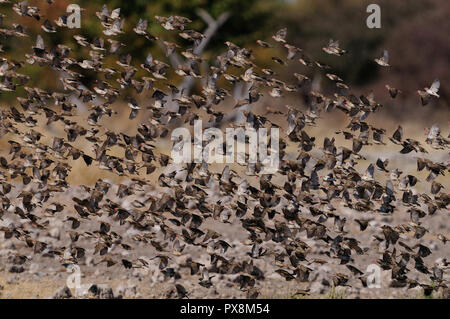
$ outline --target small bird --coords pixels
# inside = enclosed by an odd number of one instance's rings
[[[341,56],[345,54],[346,52],[345,50],[340,48],[339,45],[339,41],[336,41],[332,39],[330,39],[328,44],[327,46],[322,48],[322,50],[328,54],[333,55]]]
[[[45,47],[43,39],[41,35],[38,35],[37,37],[35,46],[32,47],[33,50],[35,55],[38,57],[42,57],[44,55],[45,51]]]
[[[49,33],[55,33],[56,31],[56,29],[47,18],[42,25],[41,24],[41,28],[46,32]]]
[[[391,66],[389,64],[389,54],[387,50],[384,50],[383,52],[383,56],[379,58],[375,58],[374,60],[377,64],[381,66],[387,67]]]
[[[447,237],[444,235],[440,233],[437,235],[437,238],[445,244],[446,244],[447,241],[449,241]]]
[[[430,99],[432,96],[437,98],[441,97],[437,94],[440,87],[440,82],[439,80],[435,80],[429,88],[424,88],[424,90],[417,90],[417,92],[421,99],[422,105],[424,106],[428,104]]]
[[[385,86],[389,93],[392,98],[394,99],[398,96],[397,95],[402,93],[402,91],[396,88],[392,87],[387,84]]]
[[[261,40],[258,40],[256,41],[258,45],[264,48],[272,48],[273,46],[266,42]]]
[[[273,289],[299,287],[293,297],[307,296],[316,281],[332,286],[370,286],[371,274],[362,272],[367,263],[377,263],[383,270],[390,270],[391,287],[421,287],[429,294],[448,285],[447,262],[438,246],[449,241],[445,220],[450,198],[446,188],[450,164],[447,153],[450,142],[443,111],[439,124],[425,124],[425,138],[416,129],[415,137],[406,136],[406,122],[398,126],[386,144],[386,114],[368,118],[384,107],[370,94],[356,93],[340,76],[344,71],[318,61],[296,46],[287,42],[287,28],[280,29],[266,41],[258,40],[249,49],[225,40],[223,50],[217,57],[210,48],[203,52],[215,32],[219,32],[228,14],[221,15],[215,23],[205,11],[197,11],[209,26],[202,32],[186,27],[193,21],[181,16],[155,16],[156,29],[143,19],[129,26],[123,17],[134,13],[103,5],[97,13],[98,37],[90,37],[92,25],[83,23],[78,35],[66,35],[70,14],[65,14],[51,22],[40,14],[40,9],[20,0],[2,9],[0,21],[3,54],[0,58],[0,92],[8,92],[0,112],[0,239],[11,255],[5,260],[9,272],[18,274],[44,261],[43,274],[57,276],[58,264],[84,266],[86,276],[120,274],[120,278],[140,281],[141,273],[150,271],[155,280],[169,287],[166,297],[187,298],[194,294],[199,298],[220,293],[238,297],[257,298],[260,293],[284,293]],[[418,93],[424,103],[439,96],[439,80]],[[332,39],[322,51],[339,57],[347,53]],[[147,52],[132,52],[128,46],[135,36],[141,44],[149,40]],[[37,76],[39,70],[58,74],[57,83],[48,83]],[[382,67],[390,67],[388,50],[373,61]],[[177,163],[171,154],[188,155],[192,153],[198,158]],[[23,18],[26,28],[7,15],[8,8]],[[36,40],[32,48],[19,45],[25,36]],[[390,96],[394,99],[402,92],[386,84]],[[273,283],[283,278],[291,284],[284,288]],[[320,83],[332,81],[333,87],[323,90]],[[274,171],[265,169],[276,162]],[[415,163],[418,177],[412,176]],[[425,158],[414,156],[418,153],[427,154]],[[238,152],[235,164],[235,141]]]
[[[271,37],[277,42],[282,43],[286,43],[286,41],[285,39],[287,35],[287,28],[282,28],[274,35]]]

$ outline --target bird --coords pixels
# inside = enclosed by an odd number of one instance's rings
[[[285,43],[286,41],[285,39],[287,35],[287,28],[281,28],[283,29],[278,30],[275,35],[272,36],[272,37],[276,42]]]
[[[322,50],[328,54],[332,55],[341,56],[345,54],[346,52],[346,50],[340,48],[339,45],[339,41],[331,39],[330,39],[327,46],[323,47]]]
[[[93,37],[79,30],[64,43],[56,44],[40,34],[66,32],[68,15],[64,15],[51,23],[40,9],[22,1],[10,6],[14,13],[40,26],[26,30],[19,25],[3,28],[5,57],[0,58],[0,89],[17,99],[0,111],[0,139],[4,146],[0,154],[0,231],[12,252],[11,264],[24,267],[45,257],[52,266],[77,264],[96,267],[99,273],[115,271],[133,278],[141,272],[152,271],[170,287],[164,297],[190,298],[206,291],[214,294],[225,287],[242,297],[257,298],[275,279],[301,286],[293,296],[311,295],[311,286],[318,278],[333,287],[344,286],[367,287],[369,274],[362,271],[370,259],[383,269],[392,271],[393,286],[420,286],[430,292],[429,283],[447,284],[442,265],[430,264],[429,256],[437,249],[429,242],[438,240],[445,245],[448,239],[443,230],[435,231],[430,219],[446,213],[450,202],[445,183],[450,164],[439,155],[448,155],[449,138],[445,127],[433,124],[423,137],[414,137],[403,123],[384,141],[388,129],[372,123],[372,118],[383,106],[373,94],[356,93],[340,76],[338,69],[318,61],[288,40],[288,28],[281,28],[268,39],[257,40],[255,50],[225,40],[221,54],[204,53],[200,49],[209,42],[209,31],[197,31],[190,18],[174,15],[129,23],[120,8],[109,9],[105,4],[95,14],[100,36]],[[196,137],[171,139],[171,129],[178,124],[195,132],[197,120],[201,120],[208,133],[233,129],[238,146],[244,149],[240,163],[209,163],[207,158],[189,163],[176,163],[170,154],[193,142],[194,152],[213,149],[222,155],[231,155],[224,140],[207,141]],[[246,149],[252,138],[243,129],[259,133],[279,128],[279,150],[269,152],[279,157],[279,166],[275,173],[266,175],[264,161],[246,162],[257,153]],[[34,68],[59,72],[58,86],[43,90],[43,82],[24,74],[29,64]],[[22,58],[10,51],[9,38],[27,36],[36,43]],[[130,34],[149,44],[142,57],[128,51],[131,39]],[[438,95],[440,84],[437,79],[430,87],[417,91],[423,103]],[[330,40],[322,51],[331,55],[341,56],[347,53],[336,40]],[[322,122],[329,112],[339,112],[346,122]],[[322,79],[333,80],[336,89],[330,93],[319,86]],[[378,65],[389,67],[388,51],[384,49],[382,57],[374,59]],[[83,178],[79,171],[85,171],[92,183],[75,184],[72,177]],[[323,278],[318,267],[327,264],[335,269]],[[277,138],[271,136],[269,142],[257,142],[259,148],[274,146]],[[401,91],[386,84],[390,96],[395,99]],[[405,164],[409,161],[417,165],[417,177]],[[269,57],[266,65],[259,65],[261,51]],[[330,128],[331,135],[318,136],[313,132]],[[160,26],[150,35],[149,21]],[[92,172],[97,170],[109,177],[97,178]],[[51,224],[62,224],[57,235]],[[390,158],[389,147],[395,150],[395,159]],[[195,90],[184,85],[192,79]],[[129,128],[121,130],[118,121]]]
[[[398,94],[402,93],[402,91],[396,88],[392,87],[387,84],[385,86],[389,93],[392,98],[395,99],[398,95]]]
[[[439,80],[435,80],[429,88],[425,88],[422,90],[417,90],[417,94],[420,96],[423,107],[424,106],[428,104],[431,97],[434,97],[439,98],[438,91],[440,87],[440,82]]]
[[[383,50],[383,56],[379,58],[375,58],[374,61],[379,65],[385,67],[389,67],[389,54],[387,50]]]

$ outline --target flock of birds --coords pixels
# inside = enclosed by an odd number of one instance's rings
[[[121,258],[110,254],[111,249],[133,251],[135,244],[151,245],[158,253],[152,258],[166,278],[177,279],[166,296],[188,297],[190,292],[178,282],[180,275],[171,265],[175,257],[183,255],[189,246],[200,249],[211,257],[208,265],[189,258],[186,265],[201,286],[211,289],[213,274],[236,274],[234,284],[251,298],[256,298],[266,275],[253,261],[264,257],[278,268],[275,272],[289,281],[307,282],[317,266],[337,259],[343,270],[329,279],[336,286],[346,286],[352,276],[360,280],[362,287],[367,287],[367,274],[354,261],[354,255],[369,254],[369,248],[362,246],[356,234],[346,230],[353,222],[363,233],[372,227],[370,222],[376,214],[409,214],[409,222],[396,225],[384,225],[374,231],[373,240],[377,247],[378,265],[383,269],[392,271],[392,287],[422,287],[428,292],[448,288],[444,276],[449,263],[427,264],[426,259],[433,251],[420,241],[425,235],[446,243],[447,234],[430,233],[422,224],[423,220],[435,214],[448,214],[449,196],[437,179],[449,172],[450,162],[435,162],[425,157],[429,150],[448,152],[449,140],[436,124],[431,128],[424,143],[405,136],[401,126],[385,141],[386,130],[369,124],[366,118],[383,106],[372,95],[356,97],[340,77],[329,72],[330,67],[307,56],[303,50],[288,43],[286,29],[279,30],[268,43],[258,39],[257,44],[264,50],[286,50],[286,56],[271,59],[283,66],[295,60],[307,67],[326,71],[326,77],[335,82],[338,91],[331,96],[311,89],[311,79],[295,72],[292,85],[279,80],[273,70],[256,66],[251,50],[226,42],[226,49],[207,70],[200,68],[204,60],[195,50],[205,37],[202,33],[188,29],[190,19],[178,16],[156,17],[154,22],[193,44],[184,50],[180,45],[162,40],[148,31],[148,22],[141,19],[132,31],[152,43],[160,43],[167,57],[180,53],[187,62],[174,66],[148,55],[144,63],[135,66],[131,55],[120,53],[126,45],[113,38],[123,33],[124,21],[118,8],[111,11],[105,5],[96,15],[102,24],[104,37],[89,39],[82,35],[74,35],[77,44],[89,50],[89,58],[80,61],[71,57],[71,49],[62,43],[48,48],[40,34],[23,62],[0,57],[0,91],[9,92],[23,86],[26,96],[17,98],[19,106],[0,109],[0,138],[7,138],[10,146],[8,155],[0,157],[0,218],[13,214],[24,222],[20,228],[12,224],[0,227],[4,240],[22,241],[34,255],[52,256],[65,265],[75,264],[90,251],[78,243],[81,238],[94,247],[93,259],[107,267],[148,268],[148,261],[138,258]],[[286,138],[280,141],[280,168],[277,174],[284,182],[278,183],[272,175],[259,175],[260,164],[246,164],[247,174],[242,174],[226,165],[221,173],[214,173],[207,163],[188,163],[169,173],[159,171],[171,164],[170,156],[158,151],[152,143],[169,137],[169,125],[177,120],[189,125],[206,114],[210,125],[221,126],[227,117],[221,102],[231,99],[231,92],[217,84],[222,78],[231,84],[244,83],[249,89],[244,99],[236,100],[234,109],[244,115],[245,120],[235,126],[259,128],[279,127],[268,115],[282,116],[287,121]],[[57,194],[64,194],[71,186],[67,181],[71,171],[71,162],[77,160],[126,178],[131,182],[118,184],[117,201],[104,198],[114,184],[100,178],[93,186],[82,186],[84,196],[74,196],[71,204],[51,200]],[[410,153],[417,154],[417,170],[430,172],[424,182],[389,165],[389,161],[380,158],[361,173],[354,166],[366,159],[360,152],[374,144],[394,143],[403,157]],[[348,127],[337,132],[353,142],[351,148],[335,145],[335,138],[325,138],[320,146],[315,138],[307,133],[307,128],[316,125],[320,112],[338,109],[349,117]],[[127,98],[131,121],[144,109],[149,114],[145,123],[140,124],[136,136],[113,132],[100,123],[102,118],[117,116],[111,105],[122,102],[123,91],[133,89],[136,96]],[[247,234],[248,253],[240,260],[228,257],[230,243],[219,233],[203,226],[207,219],[226,224],[239,224]],[[19,71],[26,64],[52,69],[62,75],[59,79],[63,92],[47,92],[39,88],[27,86],[30,78]],[[307,89],[307,111],[281,103],[263,115],[252,112],[251,107],[266,93],[275,99]],[[52,22],[41,15],[39,9],[24,2],[11,4],[15,14],[35,20],[46,33],[61,32],[67,25],[67,14]],[[34,232],[46,229],[51,218],[62,218],[70,228],[70,246],[58,247],[37,239]],[[171,71],[181,78],[191,77],[201,82],[201,91],[189,95],[167,79]],[[13,37],[28,37],[27,29],[18,24],[0,28],[3,40]],[[437,80],[428,88],[417,91],[424,106],[438,96],[439,84]],[[322,259],[308,257],[311,248],[304,238],[322,243],[327,247]],[[347,53],[336,41],[331,40],[322,50],[328,54],[341,56]],[[126,241],[111,226],[138,230],[132,241]],[[83,70],[96,72],[97,80],[91,89],[83,83]],[[80,116],[72,96],[89,105],[87,118]],[[65,138],[53,136],[46,128],[58,124],[64,126]],[[360,217],[350,221],[340,213],[342,207],[360,213]],[[98,223],[97,231],[78,232],[81,224]],[[382,67],[389,67],[388,51],[384,51],[383,56],[374,60]],[[123,207],[120,202],[137,193],[141,199],[132,201],[132,207]],[[72,145],[77,140],[93,147],[90,153]],[[416,183],[428,183],[430,192],[419,193],[415,187]],[[33,257],[17,254],[13,263],[24,264]],[[288,145],[295,147],[296,159],[285,159]],[[107,66],[103,61],[106,56],[116,56],[116,66]],[[430,279],[421,281],[410,278],[413,272],[420,272]],[[120,147],[124,157],[109,154],[112,147]],[[146,190],[154,186],[161,190],[159,196],[149,194]],[[11,191],[21,183],[25,187],[13,197]],[[400,90],[387,86],[390,95],[395,98]],[[146,105],[137,100],[145,94],[151,94]],[[384,181],[375,178],[376,170],[388,178]],[[147,76],[137,78],[138,68],[146,71]],[[151,174],[159,174],[156,185],[150,181]],[[318,150],[323,155],[312,157],[311,150]],[[273,243],[277,249],[268,249],[266,243]],[[43,137],[49,137],[52,142],[45,144]],[[2,5],[9,4],[9,0],[0,0]],[[46,122],[40,123],[39,116],[45,117]],[[36,126],[47,133],[35,131]],[[416,244],[405,244],[410,239]]]

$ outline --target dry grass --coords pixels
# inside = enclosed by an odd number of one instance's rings
[[[62,279],[61,282],[57,281],[53,278],[43,278],[39,280],[25,280],[15,283],[8,283],[8,280],[11,276],[3,274],[0,277],[0,286],[3,286],[3,288],[0,292],[0,299],[19,299],[48,298],[52,296],[56,290],[65,283]]]
[[[0,276],[0,299],[45,299],[50,298],[54,295],[56,291],[60,289],[66,285],[67,274],[60,277],[56,276],[43,276],[39,278],[21,274],[17,277],[17,281],[13,280],[11,283],[10,278],[15,276],[12,274],[2,273]],[[168,285],[164,283],[150,284],[147,282],[142,282],[137,285],[137,295],[143,296],[145,298],[164,298],[164,294],[168,288]],[[95,283],[96,284],[105,284],[112,288],[116,295],[120,286],[126,285],[127,280],[115,279],[107,279],[103,278],[100,282],[92,278],[82,278],[81,284]],[[73,290],[72,294],[76,294]]]

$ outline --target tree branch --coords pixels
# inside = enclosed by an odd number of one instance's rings
[[[198,9],[197,13],[208,25],[208,26],[204,33],[204,37],[200,43],[194,48],[193,53],[196,55],[201,55],[204,51],[207,45],[220,27],[226,22],[230,15],[229,11],[221,14],[217,20],[213,19],[210,14],[203,9]],[[180,90],[184,90],[185,93],[188,94],[194,84],[194,77],[189,76],[184,79],[179,88]]]

